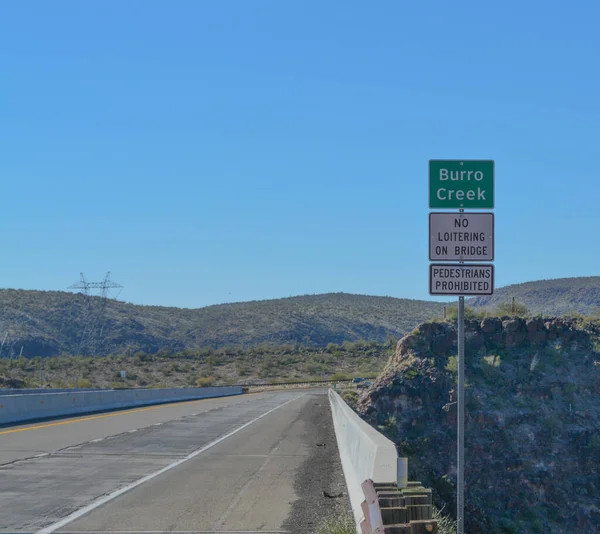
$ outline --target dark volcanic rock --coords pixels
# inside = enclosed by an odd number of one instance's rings
[[[600,365],[594,365],[600,358],[593,348],[597,339],[591,335],[592,327],[582,328],[574,321],[508,318],[490,318],[475,322],[466,322],[466,409],[465,419],[467,500],[469,513],[465,515],[467,533],[516,532],[541,532],[551,534],[596,531],[600,519]],[[370,389],[364,392],[357,405],[357,412],[396,442],[400,455],[409,457],[409,476],[434,489],[434,503],[453,513],[456,478],[456,423],[455,362],[451,366],[450,356],[456,353],[456,325],[447,322],[419,326],[416,331],[399,341],[396,353]]]
[[[485,335],[481,332],[478,331],[474,332],[468,331],[465,334],[465,350],[469,351],[476,352],[485,345]]]
[[[491,334],[496,332],[502,330],[502,322],[499,318],[495,317],[488,318],[484,318],[481,322],[481,329],[483,333],[487,334]]]
[[[506,348],[513,348],[522,346],[527,340],[527,333],[522,331],[515,331],[511,332],[506,332],[505,343]]]
[[[544,330],[538,330],[533,332],[529,331],[528,334],[528,339],[529,343],[537,345],[541,345],[545,344],[548,338],[548,333]]]
[[[465,328],[467,331],[471,331],[476,332],[474,331],[479,331],[480,327],[480,321],[476,319],[468,319],[470,320],[465,320]]]
[[[514,333],[519,331],[523,329],[525,323],[523,319],[518,318],[514,318],[503,321],[502,325],[506,333]]]
[[[457,340],[457,336],[455,331],[449,331],[435,337],[432,341],[431,345],[431,349],[434,353],[443,355],[448,353],[456,344]]]
[[[530,319],[527,319],[525,324],[526,324],[527,331],[531,334],[544,329],[544,324],[542,319],[538,318],[534,318]]]
[[[421,341],[416,335],[411,335],[409,334],[401,339],[397,344],[396,349],[396,356],[399,357],[408,354],[412,351],[417,348],[417,347]]]
[[[439,334],[443,331],[443,326],[441,323],[432,322],[428,323],[425,323],[419,326],[419,333],[424,336],[428,338],[433,337]]]

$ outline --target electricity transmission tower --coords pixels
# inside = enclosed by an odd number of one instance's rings
[[[90,282],[86,280],[83,273],[80,273],[80,281],[67,288],[80,290],[84,300],[83,321],[83,327],[80,340],[79,351],[80,355],[96,355],[106,348],[104,333],[107,318],[106,313],[106,307],[110,296],[115,301],[123,287],[123,286],[110,280],[110,272],[108,272],[102,282]],[[112,297],[110,289],[120,289],[116,296]]]

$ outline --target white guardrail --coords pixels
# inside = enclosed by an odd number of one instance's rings
[[[365,498],[361,484],[366,480],[370,479],[379,482],[389,482],[398,483],[399,471],[402,478],[400,485],[406,485],[406,473],[400,470],[406,467],[406,462],[399,462],[395,444],[373,428],[356,414],[337,393],[330,389],[329,396],[333,420],[341,462],[354,516],[357,532],[361,533],[360,524],[364,517],[361,505]]]
[[[235,395],[239,395],[243,393],[241,386],[225,387],[148,389],[101,390],[89,391],[53,392],[18,394],[16,389],[14,394],[0,396],[0,425],[47,418],[73,415],[165,403]]]

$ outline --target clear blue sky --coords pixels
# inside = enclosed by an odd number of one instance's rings
[[[63,289],[77,281],[82,270],[90,280],[100,280],[108,270],[125,288],[120,298],[135,303],[197,307],[216,303],[338,291],[429,299],[427,240],[428,202],[427,161],[432,158],[494,159],[496,163],[496,286],[538,279],[600,274],[600,192],[599,148],[600,134],[600,5],[597,1],[457,2],[231,0],[30,1],[14,1],[0,4],[0,152],[2,248],[0,286],[30,289]]]

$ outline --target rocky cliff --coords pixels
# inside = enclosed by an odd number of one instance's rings
[[[597,324],[557,319],[526,319],[505,317],[466,321],[466,418],[465,422],[466,460],[466,530],[469,534],[505,532],[524,533],[555,533],[600,532],[600,364]],[[400,340],[384,371],[358,402],[357,411],[396,442],[400,455],[408,457],[412,478],[434,488],[437,504],[455,511],[456,449],[456,323],[431,322],[423,324]]]

